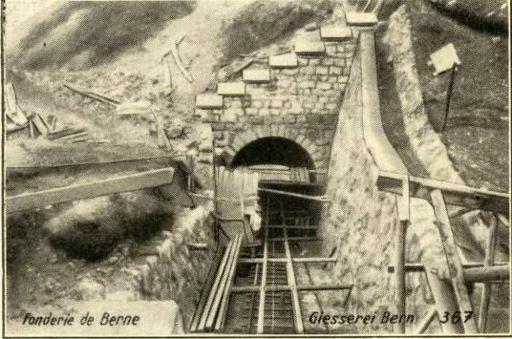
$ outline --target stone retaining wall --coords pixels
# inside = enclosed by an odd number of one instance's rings
[[[309,147],[308,152],[313,159],[316,168],[326,170],[329,162],[330,150],[335,127],[348,78],[358,35],[357,31],[347,27],[338,27],[333,31],[328,27],[322,28],[295,42],[292,49],[284,53],[253,61],[251,65],[227,83],[219,83],[217,93],[210,92],[197,97],[195,115],[204,122],[212,124],[218,147],[222,148],[227,165],[238,151],[248,143],[260,137],[256,131],[263,131],[260,135],[286,138]]]

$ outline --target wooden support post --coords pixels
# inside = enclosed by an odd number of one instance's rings
[[[439,230],[445,255],[447,260],[448,268],[459,305],[459,310],[462,314],[467,311],[473,311],[473,308],[464,278],[464,274],[462,264],[458,254],[453,233],[451,227],[447,210],[441,190],[435,189],[431,193],[432,202],[437,220],[435,223]],[[476,323],[475,318],[471,317],[468,321],[464,323],[464,327],[466,334],[471,334],[478,333],[478,329]]]
[[[451,73],[450,80],[447,92],[447,96],[445,108],[445,113],[441,131],[442,133],[445,129],[447,124],[450,107],[451,98],[453,90],[454,81],[455,79],[455,75],[457,71],[457,65],[455,62],[452,67]]]
[[[400,220],[397,226],[395,244],[396,280],[397,302],[396,300],[397,314],[400,316],[406,314],[406,302],[405,269],[405,251],[406,233],[409,222],[410,216],[409,182],[408,176],[404,176],[402,184],[402,197],[397,197],[397,203]],[[406,326],[406,322],[399,322],[395,328],[395,332],[405,334]]]
[[[479,315],[479,322],[478,326],[481,333],[485,333],[487,325],[488,313],[492,288],[491,283],[485,283],[483,289],[481,299]],[[491,222],[489,227],[489,231],[486,248],[486,252],[484,262],[484,264],[486,267],[494,265],[495,250],[495,246],[496,242],[495,234],[497,223],[496,216],[491,215]]]

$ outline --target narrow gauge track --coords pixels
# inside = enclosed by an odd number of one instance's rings
[[[312,225],[313,219],[312,212],[307,210],[298,210],[285,205],[281,199],[272,199],[267,195],[263,202],[264,207],[262,228],[264,232],[263,246],[256,248],[242,248],[238,262],[238,267],[231,292],[230,300],[225,319],[224,333],[273,334],[283,334],[304,333],[303,312],[301,305],[299,292],[304,291],[339,290],[346,290],[346,300],[348,300],[352,286],[333,285],[329,286],[315,286],[307,268],[307,263],[334,262],[332,258],[293,258],[291,248],[294,244],[299,250],[301,241],[316,241],[316,226]],[[296,279],[296,271],[293,267],[302,262],[309,277],[309,285],[298,285]],[[315,291],[317,311],[322,309],[319,299]]]

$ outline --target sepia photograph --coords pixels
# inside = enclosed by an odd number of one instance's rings
[[[337,337],[510,336],[511,332],[510,245],[510,2],[506,0],[75,0],[1,0],[2,214],[2,337],[122,337],[251,336]]]

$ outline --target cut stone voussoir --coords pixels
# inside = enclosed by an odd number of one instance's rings
[[[244,96],[246,92],[245,91],[245,83],[243,82],[237,81],[239,82],[231,82],[219,83],[218,86],[217,90],[217,94],[225,96]]]
[[[353,35],[352,33],[352,29],[350,27],[344,26],[328,26],[324,27],[321,27],[320,32],[321,39],[328,41],[341,41],[351,39]]]
[[[206,94],[201,94],[197,95],[196,100],[196,107],[198,108],[207,109],[211,109],[222,108],[223,106],[223,97],[220,95],[212,93],[204,93]]]
[[[346,12],[346,18],[347,24],[355,26],[371,26],[375,25],[379,22],[375,13],[350,12]]]
[[[320,55],[325,53],[325,46],[323,42],[321,41],[313,41],[311,42],[305,41],[301,42],[297,42],[294,47],[294,50],[296,54],[301,55]]]
[[[295,53],[285,53],[287,54],[283,54],[269,57],[269,63],[270,67],[277,68],[294,68],[298,66],[298,61],[297,57]]]
[[[270,80],[270,69],[248,69],[243,71],[243,81],[253,83],[269,82]]]

